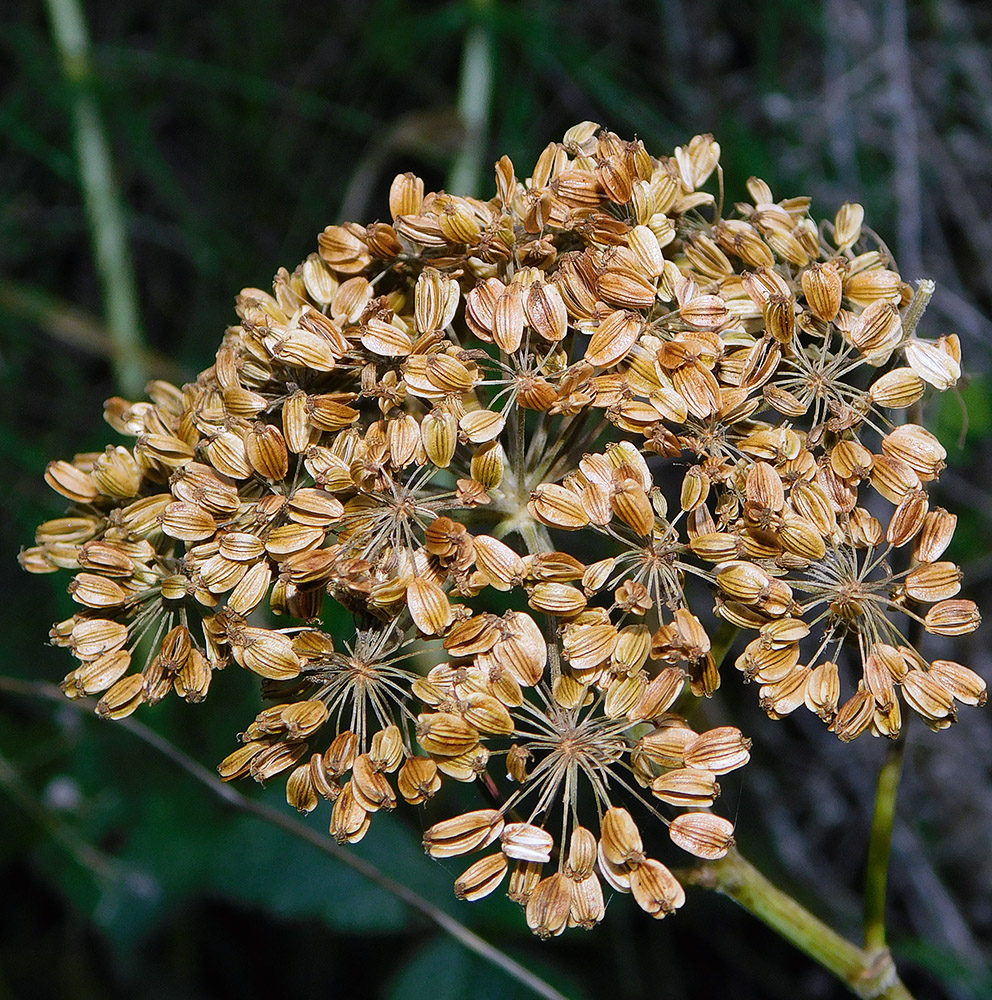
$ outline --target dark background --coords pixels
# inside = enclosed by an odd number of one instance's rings
[[[413,169],[431,189],[446,185],[465,135],[457,110],[466,38],[477,38],[493,78],[474,192],[492,194],[491,162],[506,151],[523,177],[543,147],[583,118],[642,139],[656,156],[708,130],[721,142],[729,201],[742,200],[751,173],[767,179],[777,197],[811,193],[817,219],[856,199],[896,254],[904,277],[938,279],[921,335],[961,334],[968,379],[929,407],[926,417],[950,451],[937,499],[961,516],[951,555],[966,568],[966,594],[985,606],[992,581],[989,355],[992,329],[992,7],[961,2],[601,0],[423,4],[402,0],[339,3],[124,0],[87,4],[97,101],[126,205],[149,375],[184,382],[210,362],[242,286],[267,286],[277,266],[292,267],[315,248],[315,234],[330,222],[382,218],[392,175]],[[0,693],[0,998],[252,998],[272,995],[431,998],[523,996],[522,988],[474,958],[385,893],[293,837],[217,804],[208,791],[132,734],[61,705]],[[49,624],[72,613],[64,576],[25,577],[14,560],[40,520],[61,514],[63,503],[41,481],[47,460],[101,447],[115,436],[101,421],[101,401],[117,392],[71,137],[70,104],[43,4],[7,1],[0,17],[0,438],[4,515],[0,529],[0,674],[56,682],[70,666],[68,655],[45,645]],[[604,926],[542,944],[528,936],[519,910],[497,896],[475,905],[457,904],[450,891],[453,870],[421,855],[419,817],[380,817],[357,850],[577,998],[837,997],[842,988],[731,903],[696,891],[680,915],[657,925],[624,898],[612,898]],[[981,998],[991,995],[992,885],[992,727],[987,710],[962,709],[958,726],[939,735],[911,726],[891,869],[891,938],[903,976],[919,997]],[[726,788],[745,854],[832,924],[856,939],[875,775],[886,748],[868,736],[845,747],[806,714],[772,725],[728,668],[718,710],[755,738],[754,763]],[[209,768],[231,750],[258,702],[250,677],[232,670],[202,707],[165,703],[139,717]],[[940,651],[992,676],[986,629]],[[281,792],[245,789],[279,806]],[[308,821],[324,829],[326,807]]]

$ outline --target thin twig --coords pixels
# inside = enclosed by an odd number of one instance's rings
[[[53,38],[64,76],[69,86],[73,137],[84,204],[89,223],[96,265],[101,279],[108,331],[113,345],[113,363],[118,384],[124,393],[135,397],[143,390],[146,378],[142,356],[142,338],[135,276],[128,243],[123,201],[113,169],[109,146],[94,94],[89,41],[82,11],[78,0],[46,0]]]
[[[114,347],[107,327],[98,317],[39,288],[0,278],[0,310],[20,319],[25,319],[34,324],[55,340],[91,354],[108,359],[113,357]],[[150,350],[141,350],[141,358],[146,371],[153,372],[156,376],[181,381],[187,376],[174,359]]]
[[[565,995],[404,884],[391,878],[370,862],[349,851],[328,836],[277,809],[252,799],[222,781],[213,773],[156,732],[137,720],[126,718],[115,723],[163,754],[229,806],[265,821],[310,844],[369,880],[420,913],[467,949],[547,1000],[569,1000]],[[69,700],[53,685],[0,676],[0,690],[54,701],[78,710],[92,718],[91,703],[85,700]]]

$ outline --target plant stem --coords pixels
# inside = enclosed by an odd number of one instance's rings
[[[905,728],[908,720],[904,720],[899,738],[888,746],[885,760],[879,773],[874,811],[871,828],[865,884],[864,914],[865,918],[865,948],[870,952],[886,950],[886,901],[887,879],[897,795],[905,749]]]
[[[46,0],[54,43],[60,60],[63,75],[69,87],[73,137],[84,204],[89,224],[95,259],[102,286],[107,325],[112,347],[112,361],[117,382],[123,392],[133,397],[142,394],[146,378],[142,359],[143,349],[134,269],[129,250],[123,202],[114,173],[107,139],[95,98],[88,37],[82,10],[78,0]]]
[[[272,824],[309,843],[374,883],[424,916],[470,951],[495,966],[545,1000],[569,1000],[566,996],[505,953],[476,934],[463,924],[404,884],[388,876],[377,867],[301,821],[279,810],[248,797],[223,781],[164,737],[137,720],[126,718],[115,723],[163,754],[229,806]],[[0,676],[0,690],[49,700],[79,711],[94,719],[91,700],[67,700],[54,685]]]
[[[724,859],[675,873],[683,883],[707,888],[728,896],[798,949],[820,964],[845,984],[854,994],[867,1000],[912,1000],[911,995],[899,978],[888,950],[872,952],[864,950],[837,933],[784,892],[776,887],[736,851],[732,850]]]
[[[482,164],[485,153],[493,79],[492,52],[487,28],[481,21],[489,0],[470,0],[468,6],[475,22],[470,25],[466,34],[462,58],[457,103],[458,116],[465,132],[447,179],[448,192],[458,195],[478,195]]]

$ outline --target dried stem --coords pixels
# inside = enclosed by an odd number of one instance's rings
[[[873,952],[864,950],[840,935],[812,914],[791,897],[776,887],[736,851],[732,850],[724,859],[675,873],[682,883],[710,889],[729,897],[843,982],[854,994],[867,1000],[912,1000],[911,995],[899,978],[888,950]]]
[[[123,201],[113,170],[109,146],[93,90],[93,74],[87,32],[79,0],[46,0],[53,38],[65,79],[69,87],[73,137],[84,204],[88,219],[96,264],[102,285],[107,326],[112,346],[112,359],[117,381],[122,391],[134,397],[142,393],[146,379],[135,277],[129,249]]]
[[[465,948],[547,1000],[567,1000],[565,995],[404,884],[393,879],[371,863],[343,847],[329,837],[279,810],[250,798],[224,782],[165,738],[139,721],[128,718],[115,723],[163,754],[229,806],[265,821],[310,844],[358,873],[424,916]],[[93,719],[89,700],[66,701],[64,695],[53,685],[0,676],[0,690],[52,701],[71,707]]]

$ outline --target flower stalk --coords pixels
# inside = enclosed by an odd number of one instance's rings
[[[911,1000],[911,995],[899,978],[889,952],[862,949],[836,932],[786,893],[775,886],[735,849],[722,859],[677,873],[683,883],[713,890],[732,899],[798,949],[836,976],[851,992],[865,1000]]]

